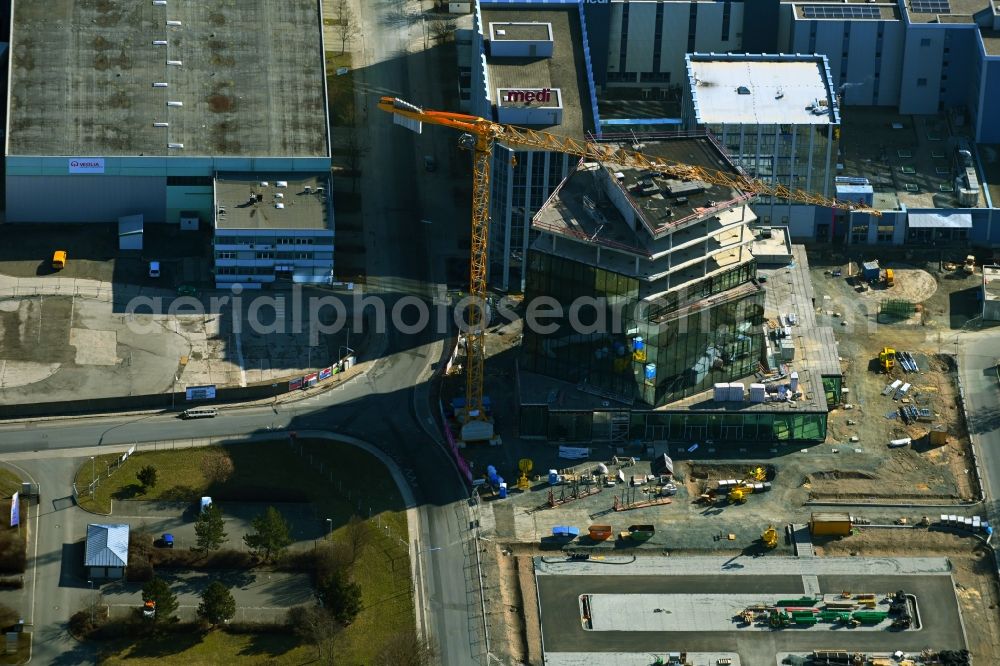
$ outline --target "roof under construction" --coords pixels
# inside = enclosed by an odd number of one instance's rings
[[[8,155],[131,156],[288,156],[321,157],[328,155],[324,69],[320,17],[316,0],[261,0],[178,2],[119,0],[61,0],[57,2],[19,1],[13,5],[8,142]]]

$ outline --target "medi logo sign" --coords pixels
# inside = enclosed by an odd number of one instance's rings
[[[103,174],[105,170],[105,162],[104,158],[70,158],[68,163],[69,173],[98,173]]]
[[[542,102],[548,102],[552,100],[552,91],[548,88],[544,88],[539,90],[506,90],[505,101],[510,103],[515,102],[529,103]]]

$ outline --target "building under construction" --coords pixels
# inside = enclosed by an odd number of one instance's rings
[[[669,179],[620,165],[581,162],[532,220],[533,231],[539,233],[528,254],[526,303],[547,295],[562,306],[562,315],[533,326],[526,320],[518,383],[521,411],[521,436],[561,441],[658,442],[673,440],[809,441],[825,438],[828,403],[820,376],[831,376],[830,400],[837,399],[840,371],[832,335],[809,330],[799,316],[813,318],[807,275],[783,278],[782,290],[788,289],[788,310],[806,310],[790,317],[799,327],[769,325],[765,313],[767,297],[752,250],[758,235],[750,225],[756,220],[744,193],[727,186]],[[631,136],[628,146],[648,155],[737,174],[737,170],[708,136],[685,136],[643,143]],[[795,358],[796,336],[800,348],[813,351]],[[782,343],[774,332],[789,338]]]

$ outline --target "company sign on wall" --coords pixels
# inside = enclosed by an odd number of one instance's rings
[[[105,162],[104,158],[69,158],[68,163],[69,174],[103,174],[105,171]]]

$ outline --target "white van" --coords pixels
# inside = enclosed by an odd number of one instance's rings
[[[160,278],[160,261],[150,261],[148,273],[150,278]]]
[[[181,417],[185,419],[202,418],[211,418],[217,416],[218,410],[213,407],[199,407],[185,410],[181,413]]]

